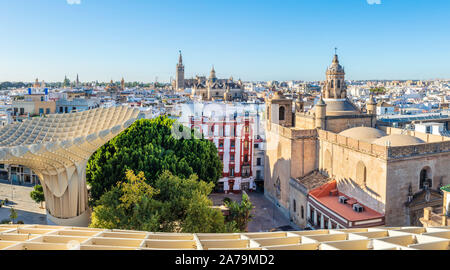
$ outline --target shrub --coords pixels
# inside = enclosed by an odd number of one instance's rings
[[[11,221],[8,219],[4,219],[0,221],[0,224],[9,224]]]

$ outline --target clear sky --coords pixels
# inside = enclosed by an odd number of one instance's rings
[[[450,78],[450,1],[446,0],[95,0],[0,0],[0,81],[32,81],[36,78],[47,81],[62,81],[65,75],[74,80],[78,72],[81,81],[98,81],[120,80],[122,76],[128,81],[165,81],[175,76],[175,66],[178,59],[178,51],[182,50],[187,76],[207,75],[214,64],[218,77],[248,80],[324,80],[326,67],[330,64],[335,46],[346,70],[348,79],[421,79]]]

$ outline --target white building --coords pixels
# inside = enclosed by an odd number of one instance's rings
[[[394,106],[390,104],[385,102],[380,102],[382,103],[377,104],[377,109],[376,107],[377,115],[384,115],[395,114],[395,106]]]
[[[415,131],[431,134],[438,135],[444,135],[445,129],[444,123],[430,122],[426,123],[423,123],[415,124]]]

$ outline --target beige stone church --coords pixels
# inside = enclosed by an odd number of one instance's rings
[[[329,228],[350,228],[380,226],[399,226],[420,225],[419,219],[423,214],[423,208],[443,205],[440,187],[450,184],[450,138],[394,128],[377,126],[375,99],[371,98],[364,109],[359,108],[348,99],[347,95],[344,69],[335,55],[331,65],[327,70],[325,83],[320,98],[311,110],[305,111],[301,96],[296,100],[285,98],[281,92],[266,101],[266,129],[267,147],[265,165],[265,195],[277,204],[290,219],[300,227]]]

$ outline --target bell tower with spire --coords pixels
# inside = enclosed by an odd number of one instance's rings
[[[337,48],[335,48],[335,53],[333,58],[332,63],[328,68],[326,72],[326,79],[325,84],[323,90],[323,98],[328,99],[345,99],[347,96],[347,87],[345,81],[345,73],[344,68],[340,65],[337,53]]]
[[[211,70],[209,80],[214,83],[215,82],[217,81],[216,73],[215,70],[214,65],[213,65]]]
[[[185,70],[182,59],[182,54],[180,49],[179,54],[179,59],[178,63],[176,67],[176,81],[175,90],[185,90],[184,75]]]

